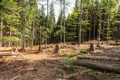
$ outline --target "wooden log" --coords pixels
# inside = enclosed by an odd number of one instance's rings
[[[81,59],[96,60],[102,60],[115,61],[120,61],[120,57],[114,57],[102,56],[79,56],[76,58],[80,60]]]
[[[3,52],[5,53],[0,53],[0,56],[13,56],[20,55],[18,53],[16,54],[17,53],[7,52]]]
[[[77,60],[76,64],[79,66],[81,66],[93,69],[106,71],[111,72],[119,73],[120,75],[120,67],[116,66],[118,67],[116,67],[112,65],[106,65],[102,63],[91,62],[89,61],[81,60]]]

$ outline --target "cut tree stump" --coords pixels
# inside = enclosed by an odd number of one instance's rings
[[[60,45],[56,44],[58,45],[55,46],[54,53],[58,53],[60,48]]]
[[[94,45],[95,44],[91,43],[89,49],[89,53],[92,54],[93,54],[94,50]]]
[[[92,60],[102,60],[115,61],[120,61],[120,57],[114,57],[102,56],[78,56],[77,59],[79,60],[83,59]]]
[[[104,63],[102,63],[95,61],[84,60],[80,60],[78,59],[76,63],[78,66],[81,66],[93,69],[106,71],[111,72],[119,73],[120,75],[120,66],[118,66],[119,64],[118,65],[110,64],[109,65]]]

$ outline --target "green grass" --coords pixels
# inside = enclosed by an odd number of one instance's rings
[[[120,56],[120,52],[119,52],[115,55]]]

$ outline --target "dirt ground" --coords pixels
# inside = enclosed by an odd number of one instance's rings
[[[35,49],[26,48],[26,52],[20,52],[20,55],[19,55],[15,57],[14,56],[10,57],[4,57],[0,59],[0,80],[120,80],[120,74],[112,73],[110,72],[100,71],[89,69],[86,68],[81,66],[71,65],[68,63],[71,61],[66,61],[69,59],[68,56],[75,55],[81,55],[80,52],[81,50],[88,49],[89,45],[88,44],[84,44],[80,45],[83,47],[79,47],[78,45],[69,45],[71,44],[67,45],[61,46],[60,52],[57,54],[53,54],[54,50],[54,46],[53,45],[49,45],[47,49],[46,48],[45,50],[43,45],[43,49],[42,53],[35,53],[37,49],[37,45],[36,47],[33,48]],[[101,50],[100,48],[95,50],[94,55],[99,55],[120,56],[120,46],[106,45],[102,45]],[[87,55],[86,53],[82,54],[83,55]]]

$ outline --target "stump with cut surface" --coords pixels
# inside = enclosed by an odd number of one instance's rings
[[[92,54],[93,54],[94,50],[94,44],[92,43],[90,44],[89,53]]]
[[[55,46],[54,53],[58,53],[60,48],[60,45],[56,44],[58,45]]]

